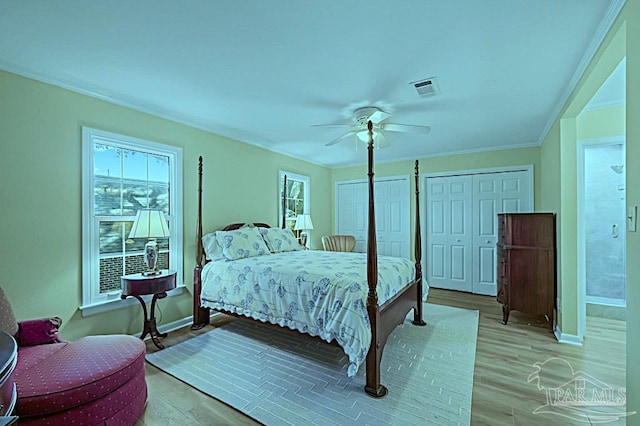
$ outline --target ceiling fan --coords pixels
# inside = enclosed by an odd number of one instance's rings
[[[385,121],[391,114],[386,112],[375,106],[360,107],[354,111],[353,123],[342,123],[318,125],[312,127],[351,127],[352,130],[327,143],[326,146],[331,146],[351,136],[355,136],[359,140],[366,143],[369,139],[368,132],[368,122],[371,121],[373,125],[373,134],[374,144],[379,148],[390,146],[384,135],[383,131],[398,132],[408,132],[413,133],[428,134],[431,130],[430,126],[389,123]]]

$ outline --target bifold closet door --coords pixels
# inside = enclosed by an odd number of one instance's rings
[[[498,226],[497,218],[499,213],[532,212],[530,180],[526,171],[516,171],[473,175],[473,247],[472,252],[473,264],[473,278],[472,293],[496,296],[497,292],[497,279],[496,274]]]
[[[430,177],[426,178],[426,248],[427,252],[424,268],[428,284],[433,287],[491,295],[497,295],[496,271],[497,215],[501,213],[532,212],[532,191],[529,171],[508,171],[456,176]]]
[[[376,229],[377,245],[377,251],[379,255],[396,257],[409,258],[410,244],[410,230],[409,221],[410,211],[409,185],[407,180],[386,180],[377,182],[374,184],[375,196]]]
[[[374,181],[377,247],[379,255],[410,258],[410,190],[408,178],[382,179]],[[338,182],[336,186],[336,198],[337,202],[336,215],[336,233],[341,234],[354,235],[356,239],[355,252],[366,252],[368,228],[368,182]]]
[[[450,176],[452,177],[427,178],[427,267],[427,281],[430,286],[447,289],[471,292],[473,283],[471,248],[472,242],[472,176]]]
[[[356,243],[354,249],[355,252],[366,252],[367,242],[367,226],[368,220],[367,216],[368,208],[368,189],[366,184],[354,183],[338,183],[336,189],[336,199],[337,203],[336,214],[336,234],[353,235],[356,239]]]

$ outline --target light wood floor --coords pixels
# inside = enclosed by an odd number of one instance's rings
[[[569,362],[575,371],[579,370],[617,389],[625,386],[625,357],[626,323],[621,321],[588,317],[584,345],[578,346],[558,343],[553,335],[548,332],[542,320],[512,311],[507,326],[501,324],[502,314],[501,307],[493,297],[435,289],[430,289],[429,302],[481,311],[480,315],[474,379],[471,423],[475,425],[566,425],[570,424],[583,425],[587,423],[551,414],[533,414],[534,410],[546,403],[546,394],[533,382],[528,382],[528,377],[536,371],[534,363],[542,363],[553,357],[559,357]],[[256,425],[256,422],[222,403],[196,390],[147,363],[146,370],[149,393],[147,407],[136,425]],[[186,328],[172,332],[163,342],[166,347],[210,330],[225,320],[221,320],[195,333]],[[545,374],[568,381],[573,378],[569,368],[545,368]],[[151,342],[147,341],[148,353],[157,350]]]

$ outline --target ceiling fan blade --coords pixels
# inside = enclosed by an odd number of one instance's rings
[[[352,124],[334,123],[330,123],[332,124],[319,124],[311,125],[311,127],[351,127],[354,125]]]
[[[419,133],[426,134],[430,133],[431,129],[429,126],[413,125],[404,124],[388,123],[381,124],[381,128],[387,131],[403,132],[412,133]]]
[[[377,124],[389,117],[391,114],[388,113],[381,110],[377,110],[369,116],[369,120],[373,122],[375,124]]]
[[[349,136],[356,134],[356,132],[355,131],[351,131],[342,135],[326,144],[324,145],[326,146],[330,146],[334,145],[343,139]]]

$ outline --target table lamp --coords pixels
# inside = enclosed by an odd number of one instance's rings
[[[158,251],[158,246],[155,239],[160,238],[169,237],[170,235],[163,212],[158,210],[143,209],[138,211],[130,233],[128,238],[147,238],[148,240],[145,246],[144,262],[147,267],[146,271],[142,272],[142,275],[147,276],[155,275],[159,273],[157,265]]]
[[[307,241],[307,236],[308,238],[307,231],[310,230],[314,230],[311,218],[309,214],[302,214],[297,216],[295,225],[293,230],[300,231],[300,242],[302,246],[306,247]]]

